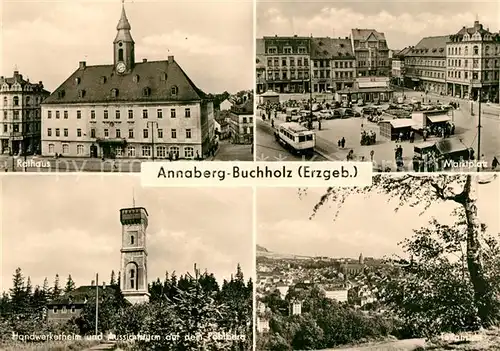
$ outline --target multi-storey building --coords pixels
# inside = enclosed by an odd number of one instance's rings
[[[87,66],[85,62],[80,62],[79,68],[42,104],[42,154],[48,156],[59,154],[71,157],[136,158],[165,157],[186,158],[202,157],[209,153],[215,141],[213,103],[206,94],[196,87],[171,55],[168,60],[148,62],[145,58],[141,63],[135,61],[135,44],[130,32],[131,27],[123,7],[122,12],[117,28],[117,34],[113,43],[114,61],[113,65]]]
[[[266,64],[265,59],[266,61],[265,50],[265,44],[264,40],[259,38],[260,39],[256,39],[256,91],[258,95],[267,91],[266,76]]]
[[[298,93],[309,92],[310,58],[310,38],[294,36],[292,37],[263,37],[264,55],[264,61],[266,69],[265,75],[266,89],[260,90],[272,90],[279,93]]]
[[[449,36],[424,37],[416,46],[410,48],[404,57],[405,73],[405,85],[411,88],[441,94],[446,94],[446,44],[449,40]]]
[[[391,77],[394,83],[402,86],[405,74],[405,63],[404,61],[406,56],[410,51],[412,47],[408,47],[404,49],[394,53],[391,62]]]
[[[391,68],[389,60],[389,49],[386,41],[385,34],[372,29],[359,29],[357,28],[352,30],[351,38],[352,46],[357,62],[357,69],[356,71],[358,76],[389,76]]]
[[[45,90],[42,82],[34,83],[30,83],[29,79],[25,79],[18,71],[14,71],[13,77],[0,77],[0,116],[1,120],[0,135],[0,154],[7,153],[13,155],[39,153],[41,140],[41,110],[40,103],[51,94]]]
[[[312,66],[312,82],[313,92],[321,92],[341,90],[348,87],[352,87],[355,79],[355,70],[356,64],[350,41],[348,37],[344,38],[310,38],[311,46],[310,59]]]
[[[251,144],[253,141],[253,118],[254,120],[253,99],[251,98],[246,98],[242,104],[232,106],[230,112],[230,134],[232,143],[237,144]]]
[[[480,87],[482,92],[482,100],[498,101],[500,60],[500,33],[492,33],[476,20],[473,26],[468,28],[464,26],[462,29],[455,34],[450,36],[446,44],[447,68],[446,72],[447,86],[447,94],[454,96],[477,99]]]

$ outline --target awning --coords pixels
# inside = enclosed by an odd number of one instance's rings
[[[430,122],[435,123],[443,122],[447,122],[451,120],[450,116],[446,115],[436,115],[434,116],[427,116]]]
[[[468,147],[461,142],[457,139],[454,139],[449,138],[438,141],[436,144],[436,147],[441,154],[445,154],[468,150]]]
[[[392,127],[396,129],[403,128],[407,128],[411,127],[415,125],[414,121],[410,119],[394,119],[390,120],[384,120],[379,123],[390,123]]]

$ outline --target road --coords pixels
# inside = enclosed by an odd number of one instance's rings
[[[316,153],[311,156],[303,156],[293,155],[276,142],[274,135],[274,130],[268,122],[263,121],[259,118],[256,118],[256,160],[259,161],[328,161],[328,159]]]
[[[324,350],[321,351],[383,351],[412,351],[419,348],[424,348],[426,344],[425,339],[407,339],[405,340],[400,340],[388,342],[378,343],[372,343],[365,345],[361,345],[354,347],[344,347],[332,349]]]
[[[252,149],[251,145],[245,145],[231,144],[228,140],[224,140],[219,142],[219,148],[216,154],[213,159],[213,161],[253,161]]]

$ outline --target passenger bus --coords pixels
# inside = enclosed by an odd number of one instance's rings
[[[275,138],[277,142],[290,151],[296,154],[311,154],[314,152],[315,142],[315,133],[309,130],[303,126],[298,123],[292,122],[286,122],[288,123],[283,123],[278,126],[275,132]]]

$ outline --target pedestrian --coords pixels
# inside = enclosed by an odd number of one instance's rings
[[[341,142],[341,147],[344,148],[346,143],[346,141],[344,137],[342,137]]]
[[[322,121],[318,120],[318,130],[321,130],[321,122]]]
[[[425,142],[427,138],[427,131],[428,130],[424,129],[422,134],[423,136],[423,141]]]
[[[497,158],[496,159],[496,155],[493,159],[492,164],[492,170],[495,170],[499,164],[499,162]]]
[[[337,143],[339,148],[341,147],[341,140],[339,139]]]
[[[271,119],[271,125],[274,129],[274,119]]]
[[[374,150],[371,150],[370,153],[370,157],[372,162],[373,162],[374,156]]]

